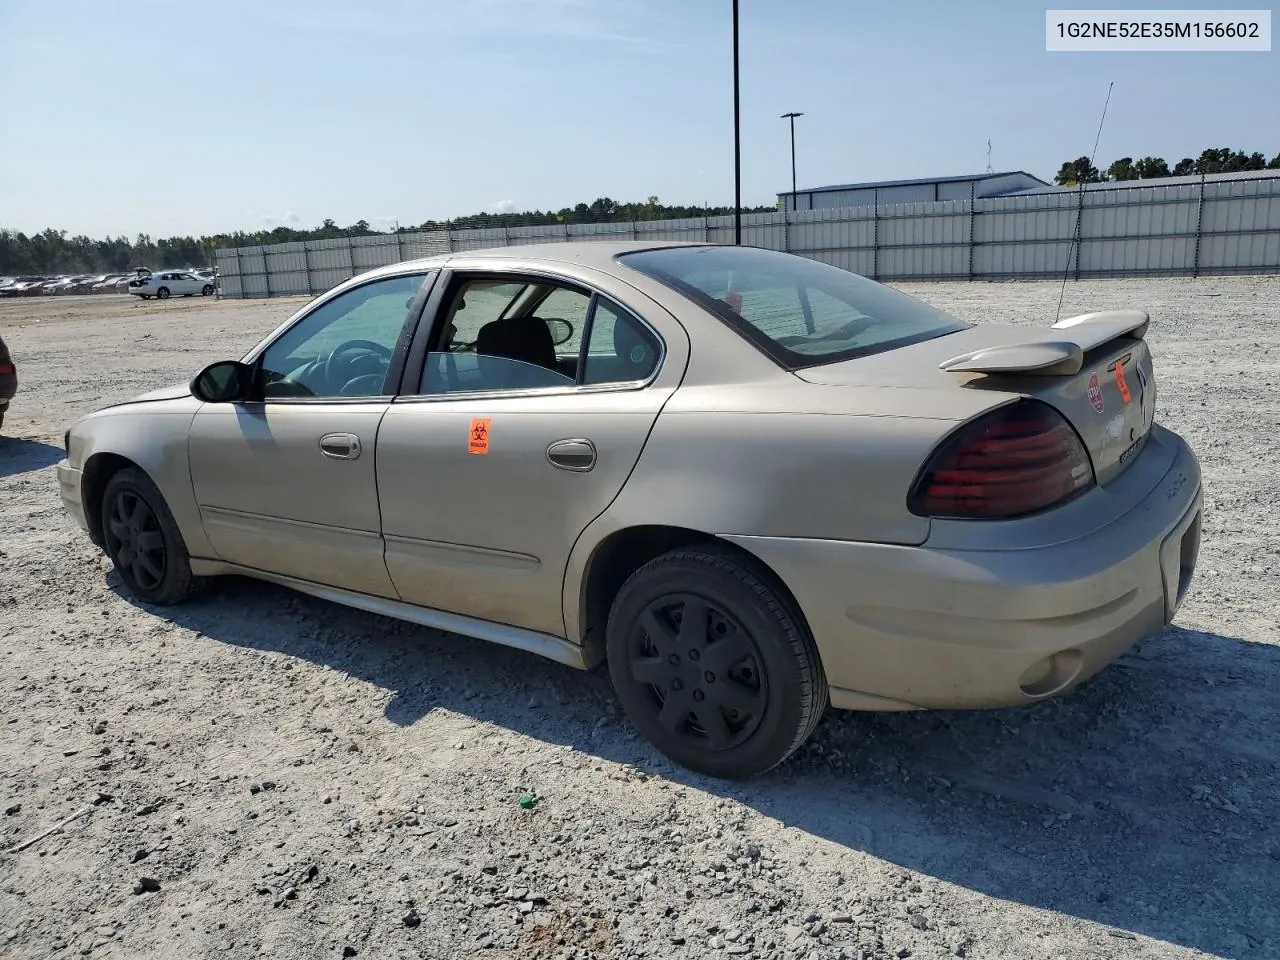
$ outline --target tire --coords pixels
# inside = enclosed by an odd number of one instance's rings
[[[171,296],[170,291],[167,287],[160,287],[157,291],[156,296],[160,299],[167,299]]]
[[[675,550],[646,563],[624,583],[612,605],[606,632],[606,653],[615,692],[633,725],[668,758],[690,769],[719,778],[738,779],[759,775],[783,762],[809,738],[827,707],[829,690],[816,645],[801,616],[757,565],[727,549],[698,547]],[[701,628],[683,628],[690,612],[702,610]],[[666,710],[669,701],[679,709]]]
[[[131,593],[139,600],[154,605],[171,605],[183,602],[198,593],[205,581],[192,573],[189,554],[176,522],[155,483],[138,468],[128,467],[116,472],[106,484],[101,511],[103,544],[119,575]]]
[[[203,296],[210,296],[214,292],[214,288],[212,284],[207,284],[202,287],[201,294]]]

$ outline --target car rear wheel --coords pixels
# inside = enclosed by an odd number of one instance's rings
[[[201,294],[203,296],[209,296],[213,294],[214,288],[212,284],[207,284],[202,287]]]
[[[157,291],[156,296],[160,299],[166,299],[170,297],[170,290],[166,287],[160,287]]]
[[[748,559],[718,548],[686,548],[667,553],[641,567],[625,582],[612,605],[606,635],[609,670],[617,694],[630,720],[662,753],[683,766],[718,778],[744,778],[760,774],[783,762],[809,738],[828,704],[828,687],[815,644],[803,620],[765,572]]]
[[[177,604],[194,595],[203,585],[203,580],[192,573],[189,555],[177,524],[162,495],[151,479],[140,470],[130,467],[121,470],[111,477],[104,492],[102,508],[102,535],[105,548],[123,582],[132,594],[144,602],[159,605]]]

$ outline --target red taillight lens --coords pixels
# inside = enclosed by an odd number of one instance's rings
[[[1095,485],[1091,460],[1077,433],[1060,413],[1041,401],[1022,400],[987,414],[958,430],[935,451],[917,478],[908,501],[909,510],[918,515],[940,518],[973,519],[1006,519],[1030,514],[1067,501]]]
[[[13,375],[16,373],[16,369],[12,361],[0,360],[0,375]]]

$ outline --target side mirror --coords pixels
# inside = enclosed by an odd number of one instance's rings
[[[218,361],[206,367],[191,380],[190,388],[193,395],[203,401],[213,403],[223,403],[247,399],[252,379],[250,366],[238,361]]]

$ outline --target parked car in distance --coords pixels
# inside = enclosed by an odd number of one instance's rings
[[[74,294],[86,292],[94,278],[84,276],[61,278],[47,285],[45,291],[47,295],[61,295]]]
[[[149,299],[153,296],[159,299],[166,299],[175,295],[190,297],[196,295],[209,296],[215,291],[212,280],[196,276],[192,273],[184,271],[163,271],[128,281],[128,292],[144,299]]]
[[[90,291],[96,294],[101,293],[108,293],[119,292],[119,287],[122,282],[127,286],[127,281],[133,275],[123,274],[109,274],[97,279]]]
[[[46,278],[36,277],[20,277],[15,279],[11,285],[0,292],[5,296],[32,296],[42,294],[47,282]]]
[[[380,614],[494,641],[588,670],[604,661],[629,720],[670,759],[709,775],[740,778],[773,768],[807,740],[825,709],[897,710],[985,708],[1030,704],[1067,693],[1175,617],[1193,576],[1200,544],[1201,471],[1190,447],[1155,420],[1156,385],[1143,310],[1092,312],[1040,328],[963,321],[881,284],[816,260],[747,246],[597,241],[458,252],[381,268],[346,281],[302,308],[240,359],[212,363],[188,382],[94,412],[72,425],[57,473],[64,507],[108,555],[130,593],[148,605],[182,602],[215,574],[246,574]]]
[[[16,392],[17,386],[16,366],[7,346],[0,336],[0,427],[2,427],[5,416],[11,401]]]

